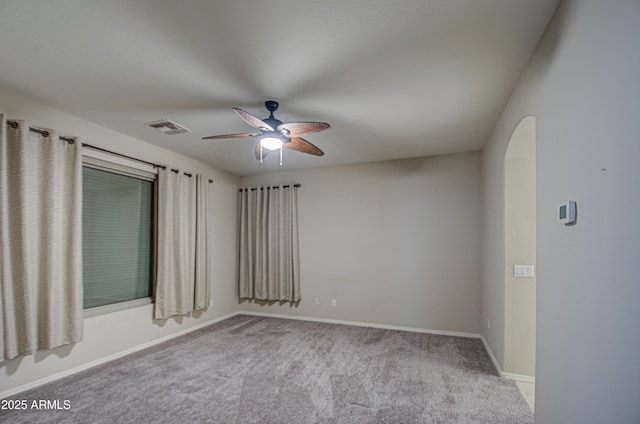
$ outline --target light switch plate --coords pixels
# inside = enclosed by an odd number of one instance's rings
[[[530,278],[534,277],[534,266],[532,265],[514,265],[514,276],[517,277],[525,277]]]

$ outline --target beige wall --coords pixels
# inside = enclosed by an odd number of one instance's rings
[[[640,83],[640,2],[629,0],[606,1],[562,1],[531,60],[500,117],[482,154],[484,204],[483,277],[483,333],[497,357],[504,361],[504,306],[504,262],[503,227],[504,150],[513,130],[523,116],[536,116],[537,261],[536,424],[590,423],[640,423],[640,337],[638,333],[640,288],[637,277],[640,273],[640,227],[635,216],[640,207],[640,169],[636,163],[640,153]],[[578,207],[578,225],[567,227],[556,222],[557,206],[563,200],[576,200]],[[491,329],[486,328],[486,319],[491,319]]]
[[[299,193],[299,229],[301,260],[301,287],[303,299],[298,307],[273,305],[261,306],[248,302],[241,303],[240,310],[257,311],[440,330],[475,333],[479,331],[480,307],[479,263],[480,257],[480,155],[475,153],[315,169],[295,172],[279,172],[247,177],[242,181],[245,186],[286,182],[302,183]],[[330,307],[331,298],[337,299],[337,307]],[[313,304],[316,297],[320,298],[320,306]]]
[[[0,363],[0,393],[92,362],[100,359],[170,335],[235,311],[237,303],[234,285],[236,277],[236,192],[239,181],[237,177],[202,163],[60,112],[34,103],[8,93],[0,92],[0,111],[7,114],[10,119],[25,119],[33,126],[55,128],[61,135],[78,136],[83,142],[156,163],[166,163],[188,170],[210,176],[214,181],[211,194],[212,222],[214,235],[212,297],[214,303],[206,312],[197,316],[177,320],[171,319],[162,324],[153,322],[151,305],[84,319],[84,340],[71,347],[67,346],[49,351],[41,351],[35,354]]]
[[[536,174],[535,141],[535,118],[530,116],[525,118],[519,123],[511,137],[505,155],[505,341],[505,357],[502,370],[508,373],[535,377],[535,315],[536,277],[521,277],[514,277],[514,265],[536,265],[536,193],[535,178]]]

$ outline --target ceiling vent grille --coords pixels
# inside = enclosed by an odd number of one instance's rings
[[[192,131],[187,128],[177,123],[167,119],[166,119],[156,121],[147,123],[145,125],[149,126],[165,134],[169,135],[173,135],[186,133],[190,133]]]

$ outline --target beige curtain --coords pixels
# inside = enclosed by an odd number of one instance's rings
[[[53,130],[46,130],[45,135],[31,131],[28,124],[21,120],[10,126],[4,115],[0,115],[1,126],[0,143],[0,288],[1,292],[0,319],[2,360],[79,341],[82,339],[83,306],[82,285],[82,166],[81,143],[61,140]]]
[[[296,302],[300,301],[299,257],[297,217],[297,187],[292,184],[273,187],[261,187],[242,189],[240,195],[240,241],[239,298]]]
[[[210,303],[211,253],[211,230],[209,208],[209,188],[212,181],[198,174],[196,177],[197,188],[196,205],[196,240],[195,263],[195,291],[194,310],[199,310],[206,309]]]
[[[209,200],[208,192],[209,184],[207,178],[182,172],[168,168],[159,170],[158,177],[158,250],[157,273],[155,296],[155,319],[165,319],[174,315],[182,315],[208,307],[210,294],[210,233],[208,204]]]

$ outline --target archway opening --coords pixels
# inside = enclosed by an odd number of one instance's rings
[[[506,376],[523,383],[533,384],[535,380],[536,322],[536,279],[535,275],[536,259],[536,126],[535,117],[527,116],[520,121],[513,132],[505,153],[505,255],[505,353],[503,370]],[[520,386],[531,390],[530,396],[525,394],[533,408],[533,387],[525,385]]]

